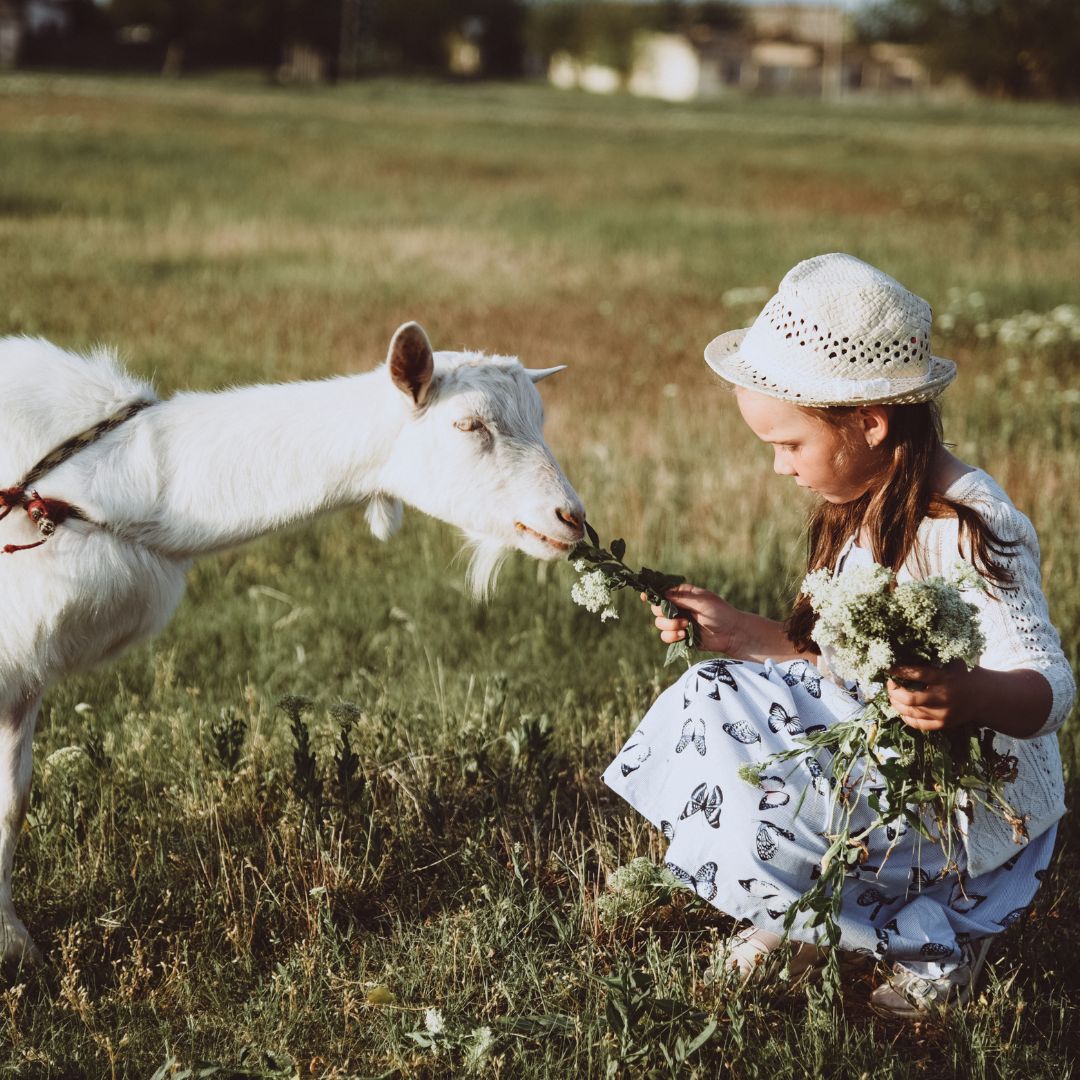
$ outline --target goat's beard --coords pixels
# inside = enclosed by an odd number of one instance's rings
[[[502,565],[513,549],[499,541],[489,537],[470,537],[466,547],[471,553],[466,575],[467,586],[470,593],[476,598],[482,600],[488,599],[497,581]]]

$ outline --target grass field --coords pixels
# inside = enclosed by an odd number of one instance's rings
[[[702,984],[709,950],[731,927],[717,912],[676,898],[630,923],[603,926],[596,909],[608,873],[637,855],[660,856],[663,843],[600,784],[599,774],[672,673],[634,600],[605,627],[569,602],[570,568],[512,559],[489,606],[467,599],[451,531],[412,515],[390,546],[375,543],[353,511],[200,563],[169,632],[117,664],[51,691],[37,732],[33,812],[17,858],[15,901],[51,964],[43,976],[0,986],[0,1074],[20,1078],[85,1076],[562,1077],[1070,1077],[1080,1034],[1080,876],[1075,823],[1063,822],[1053,871],[1029,917],[999,940],[983,993],[967,1012],[904,1027],[870,1015],[860,981],[835,1010],[801,993],[724,992]],[[946,432],[964,458],[993,472],[1039,528],[1050,607],[1073,663],[1080,651],[1080,416],[1076,344],[1008,345],[978,323],[1077,302],[1080,272],[1080,112],[1046,107],[889,107],[750,101],[695,108],[557,94],[543,88],[385,83],[309,92],[271,90],[246,79],[181,82],[9,76],[0,78],[0,333],[37,333],[76,349],[107,341],[164,391],[369,369],[400,321],[419,318],[438,348],[477,347],[571,369],[544,384],[550,442],[604,536],[625,535],[631,557],[692,577],[745,607],[779,616],[798,577],[804,503],[778,478],[700,354],[712,335],[745,323],[757,309],[728,290],[772,287],[800,257],[842,249],[881,265],[957,320],[938,346],[962,371],[945,400]],[[313,760],[297,750],[283,695],[303,695]],[[1080,738],[1071,724],[1061,741],[1074,805]],[[415,1039],[431,1006],[446,1020],[440,1036]]]

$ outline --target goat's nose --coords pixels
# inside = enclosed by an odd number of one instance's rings
[[[580,537],[584,533],[583,524],[583,513],[579,510],[561,507],[556,509],[555,513],[560,522],[574,530],[575,534]]]

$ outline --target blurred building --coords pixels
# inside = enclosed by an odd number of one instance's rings
[[[705,26],[692,27],[685,33],[640,33],[635,39],[632,64],[627,74],[562,52],[553,55],[548,75],[555,85],[604,92],[626,89],[633,94],[675,101],[715,98],[731,93],[783,93],[828,97],[855,94],[890,95],[958,91],[956,81],[945,84],[933,80],[916,47],[882,42],[860,42],[849,10],[839,4],[780,4],[747,5],[742,28],[722,31]]]

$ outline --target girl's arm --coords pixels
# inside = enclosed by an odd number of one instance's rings
[[[1029,738],[1054,733],[1069,714],[1075,695],[1075,680],[1049,616],[1047,603],[1041,587],[1040,554],[1036,533],[1029,520],[1007,501],[997,500],[979,506],[997,535],[1016,539],[1017,544],[1002,561],[1013,579],[1006,587],[987,581],[987,592],[964,594],[978,609],[987,644],[978,666],[967,672],[960,663],[944,669],[918,668],[895,669],[901,680],[927,684],[925,690],[906,690],[890,681],[890,700],[909,724],[929,730],[971,724],[992,729],[1015,738]],[[951,520],[941,553],[955,561],[958,548],[956,522]]]
[[[737,609],[714,593],[696,586],[684,584],[667,591],[666,598],[692,618],[700,632],[700,648],[705,651],[721,653],[739,659],[755,661],[793,659],[801,655],[787,638],[783,623]],[[651,609],[662,641],[669,644],[684,638],[688,622],[687,618],[667,618],[655,604]]]

